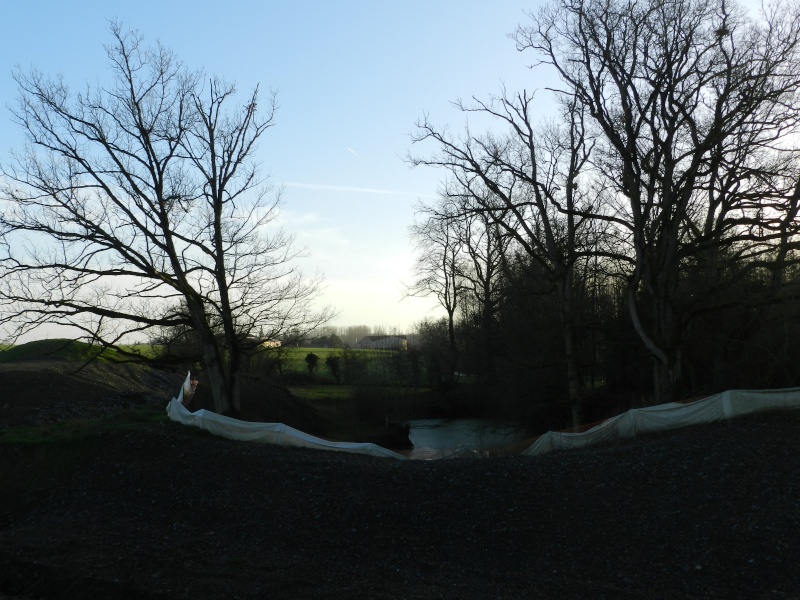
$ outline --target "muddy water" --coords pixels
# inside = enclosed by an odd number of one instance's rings
[[[483,419],[418,419],[409,421],[410,429],[409,437],[414,446],[411,456],[417,458],[433,458],[455,454],[479,453],[494,448],[501,448],[529,438],[531,434],[529,430],[517,424]]]

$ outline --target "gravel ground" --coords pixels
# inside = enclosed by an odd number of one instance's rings
[[[531,598],[800,598],[800,446],[800,411],[756,416],[604,446],[538,457],[404,461],[231,442],[171,423],[94,433],[83,439],[43,444],[0,444],[0,598]],[[132,366],[71,374],[64,364],[0,366],[0,428],[96,417],[170,396],[177,378]]]
[[[681,430],[612,445],[535,457],[406,461],[231,442],[171,423],[104,433],[68,443],[0,446],[0,597],[51,598],[453,598],[800,598],[800,410]]]

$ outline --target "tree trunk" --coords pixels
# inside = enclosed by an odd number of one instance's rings
[[[640,317],[635,285],[629,282],[627,291],[629,313],[635,330],[651,354],[654,362],[653,400],[650,404],[662,404],[676,401],[681,385],[680,331],[676,325],[678,321],[669,302],[663,298],[652,299],[652,324],[649,328],[644,325]]]
[[[562,328],[564,343],[566,361],[568,385],[568,397],[571,413],[572,427],[577,427],[582,424],[582,388],[577,356],[574,329],[574,324],[569,316],[562,316]]]
[[[229,402],[230,404],[229,415],[234,418],[241,418],[241,374],[238,368],[235,373],[230,373]]]
[[[213,398],[215,410],[218,414],[229,414],[231,407],[228,390],[227,378],[224,371],[224,365],[222,365],[217,354],[217,348],[213,341],[203,343],[203,351],[206,374]]]
[[[230,370],[213,331],[209,328],[204,308],[201,302],[187,302],[189,312],[202,345],[204,367],[213,398],[215,413],[238,417],[238,382],[236,386],[236,404],[233,404]]]
[[[482,346],[483,358],[484,378],[486,382],[493,384],[497,382],[496,369],[496,350],[494,342],[494,336],[492,328],[492,316],[488,308],[485,308],[483,312],[482,325],[483,341]]]
[[[663,404],[676,401],[679,395],[682,377],[680,355],[678,350],[674,356],[669,354],[669,359],[666,363],[655,358],[653,371],[655,404]]]
[[[241,351],[236,345],[236,339],[228,341],[229,346],[226,364],[226,368],[228,384],[227,391],[228,389],[229,416],[239,419],[241,415],[241,382],[242,368]]]
[[[567,371],[568,389],[568,399],[571,411],[572,427],[577,427],[582,424],[582,408],[583,392],[578,357],[574,317],[574,310],[571,285],[571,281],[567,280],[560,283],[561,292],[560,315]]]
[[[659,341],[663,352],[663,357],[655,361],[654,380],[654,404],[664,404],[677,400],[682,383],[680,343],[681,333],[678,323],[680,322],[669,299],[670,291],[665,283],[658,289],[659,295],[654,298],[653,303],[654,334]],[[677,277],[668,279],[664,275],[664,280],[676,281]]]
[[[215,412],[235,418],[241,418],[241,376],[239,372],[231,373],[230,365],[226,365],[216,358],[215,354],[210,355],[204,351],[205,369],[214,402]]]
[[[458,353],[454,322],[454,316],[455,306],[453,309],[448,311],[448,327],[449,357],[450,361],[448,377],[448,385],[452,385],[455,380],[455,374],[458,369]]]

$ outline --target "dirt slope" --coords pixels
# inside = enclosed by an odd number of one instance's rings
[[[186,374],[156,370],[137,364],[116,364],[96,362],[83,366],[78,362],[51,360],[38,360],[18,362],[0,362],[0,429],[22,425],[32,425],[57,422],[73,418],[92,418],[108,414],[123,408],[140,405],[149,402],[166,401],[177,393]]]

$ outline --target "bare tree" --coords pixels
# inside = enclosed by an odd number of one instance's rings
[[[450,210],[452,207],[445,197],[436,209],[424,206],[420,207],[421,220],[414,223],[410,228],[411,237],[416,245],[417,259],[414,269],[416,279],[406,292],[410,296],[434,296],[447,313],[447,327],[450,357],[447,378],[451,380],[458,364],[458,350],[455,329],[455,314],[461,302],[460,278],[463,267],[463,237],[459,235],[458,224]]]
[[[558,292],[568,380],[568,398],[576,426],[580,420],[580,407],[583,395],[576,340],[576,316],[574,295],[577,259],[585,253],[586,240],[583,235],[591,219],[599,214],[594,208],[587,193],[579,185],[583,171],[588,168],[591,142],[580,107],[575,101],[562,102],[563,122],[547,126],[538,126],[532,115],[532,95],[523,92],[514,96],[503,95],[486,102],[476,100],[474,106],[458,105],[466,113],[476,112],[491,117],[508,132],[502,135],[489,133],[476,136],[468,130],[458,139],[425,120],[418,124],[417,142],[432,140],[438,147],[438,153],[426,158],[412,157],[411,163],[446,168],[455,183],[449,190],[462,215],[484,214],[520,247],[526,255],[543,269]]]
[[[516,30],[515,37],[519,50],[534,49],[542,62],[555,68],[562,81],[561,93],[578,101],[602,135],[597,160],[621,200],[614,217],[633,259],[627,274],[627,302],[635,329],[654,358],[655,400],[662,403],[676,397],[681,381],[681,346],[690,313],[698,308],[698,298],[680,298],[682,271],[689,261],[705,260],[710,282],[721,276],[724,269],[717,261],[721,251],[754,264],[786,254],[784,250],[797,231],[796,214],[797,189],[782,174],[794,172],[795,142],[800,114],[800,16],[794,4],[776,4],[767,8],[760,21],[752,21],[730,0],[556,0],[531,17],[531,23]]]
[[[488,381],[494,381],[496,377],[496,358],[502,348],[497,329],[497,316],[507,293],[504,275],[512,238],[495,221],[487,212],[475,212],[466,215],[458,222],[464,244],[464,265],[460,274],[462,282],[462,313],[466,331],[475,330],[477,334],[473,340],[481,358],[481,371]]]
[[[277,339],[287,331],[310,329],[324,322],[329,314],[312,312],[309,305],[319,289],[319,279],[305,280],[292,261],[299,255],[290,236],[274,226],[281,195],[273,193],[254,161],[255,146],[273,124],[276,106],[273,94],[260,107],[257,89],[237,107],[233,85],[188,70],[163,46],[145,47],[140,35],[123,31],[114,23],[107,53],[114,78],[110,87],[95,87],[73,95],[60,78],[50,79],[37,72],[15,74],[20,94],[14,117],[27,133],[29,145],[5,171],[5,208],[0,219],[0,306],[3,322],[17,336],[49,322],[76,327],[90,340],[109,345],[164,327],[192,328],[198,336],[217,411],[237,414],[240,406],[240,371],[243,354],[263,341]]]

